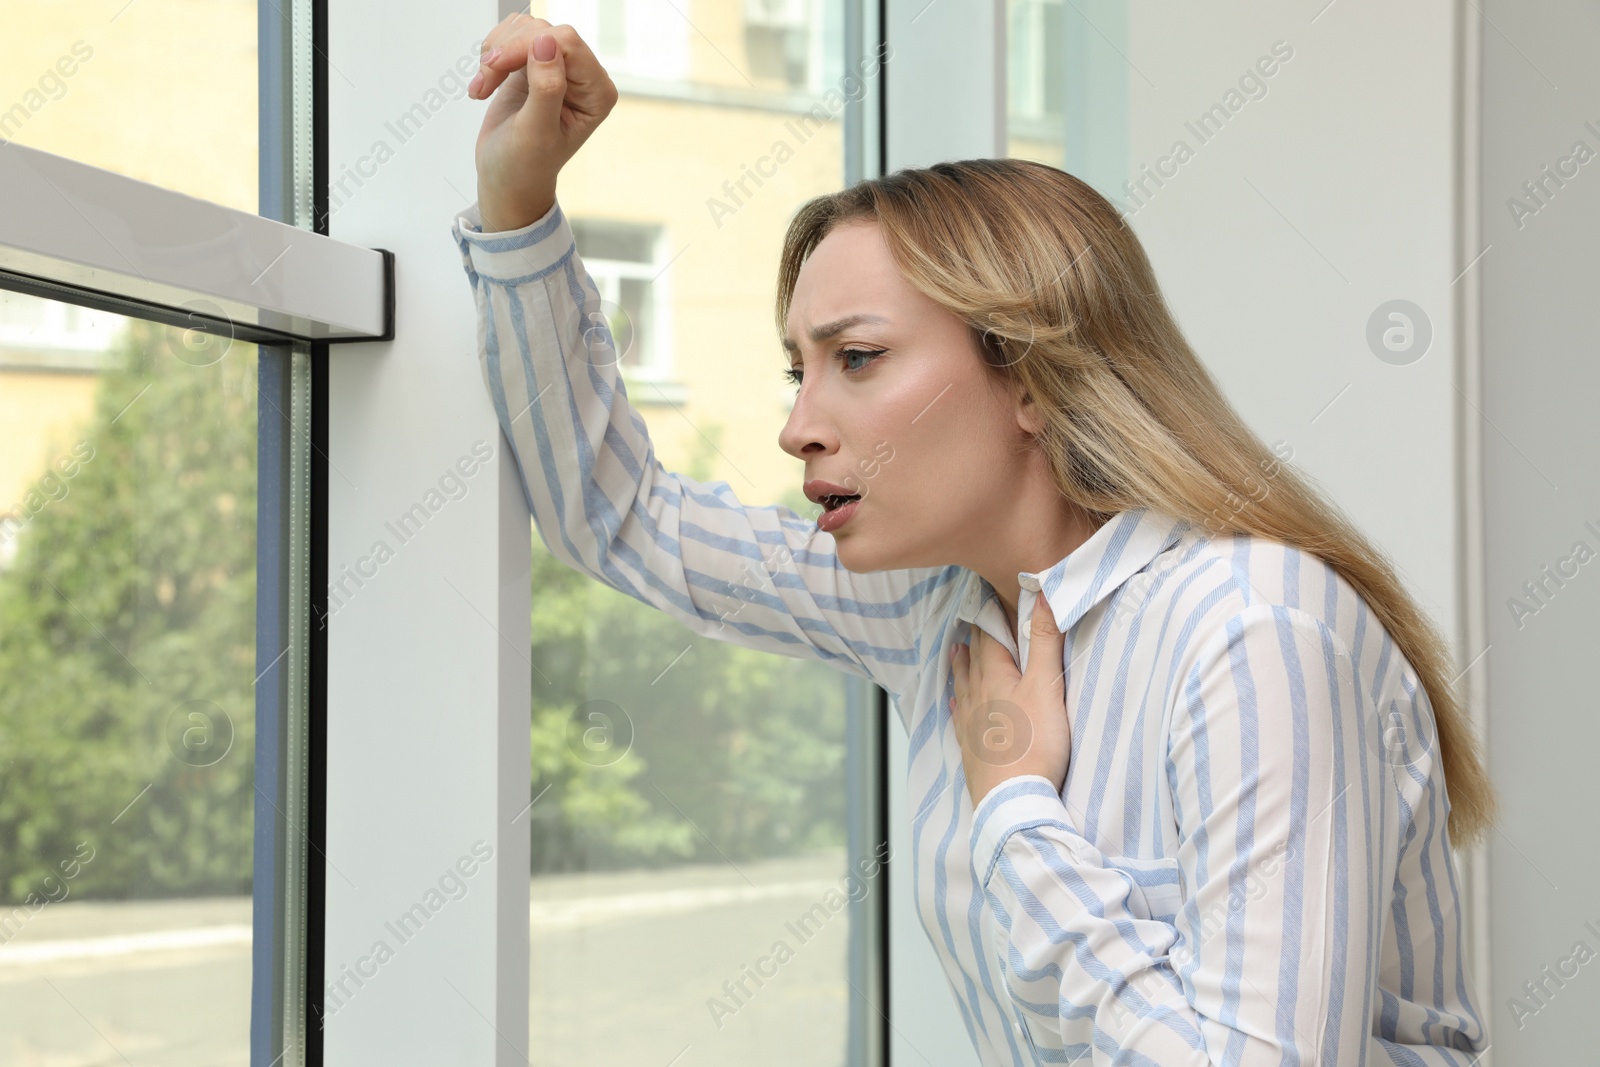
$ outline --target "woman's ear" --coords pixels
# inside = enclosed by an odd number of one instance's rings
[[[1023,390],[1016,402],[1016,417],[1018,426],[1029,436],[1036,436],[1043,428],[1044,420],[1038,406],[1030,395]]]

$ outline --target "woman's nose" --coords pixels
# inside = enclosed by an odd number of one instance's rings
[[[813,398],[807,395],[803,385],[779,436],[779,443],[784,451],[797,458],[805,459],[837,449],[837,437],[827,426],[826,420],[820,416]]]

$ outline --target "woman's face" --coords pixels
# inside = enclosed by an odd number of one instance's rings
[[[993,533],[1005,540],[1005,517],[1014,507],[1027,462],[1016,447],[1033,428],[1031,406],[1021,407],[986,373],[966,324],[913,287],[898,273],[875,221],[856,220],[838,225],[813,250],[797,278],[787,323],[785,346],[790,366],[802,374],[793,409],[779,437],[780,447],[805,462],[805,481],[824,480],[861,494],[862,500],[835,536],[840,560],[848,570],[860,572],[964,563],[986,557],[984,540]]]

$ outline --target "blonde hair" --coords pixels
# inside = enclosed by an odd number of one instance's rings
[[[1452,658],[1448,644],[1398,579],[1390,562],[1352,523],[1248,428],[1185,340],[1162,296],[1142,245],[1114,206],[1088,184],[1056,168],[1022,159],[975,159],[902,170],[809,200],[789,224],[780,257],[776,320],[783,335],[796,280],[806,258],[835,225],[858,218],[876,222],[894,260],[908,283],[969,324],[977,351],[998,380],[1033,398],[1044,427],[1035,437],[1065,498],[1098,522],[1124,511],[1148,506],[1220,533],[1252,534],[1304,550],[1326,562],[1360,594],[1419,676],[1433,710],[1449,808],[1448,833],[1461,847],[1472,844],[1490,829],[1497,802],[1464,707],[1452,688]],[[1261,473],[1269,470],[1270,490],[1262,492]]]

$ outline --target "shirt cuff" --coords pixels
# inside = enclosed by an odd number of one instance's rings
[[[560,267],[575,249],[575,238],[569,223],[557,200],[542,217],[518,229],[484,233],[480,205],[476,202],[457,214],[452,224],[452,234],[460,251],[464,268],[475,280],[479,277],[507,285],[513,285],[542,278]]]
[[[1009,838],[1017,831],[1040,825],[1056,825],[1074,834],[1078,833],[1068,820],[1068,813],[1052,781],[1040,775],[1022,775],[1006,780],[990,790],[974,809],[971,838],[971,847],[974,869],[979,875],[980,884],[986,888],[1000,854]],[[1076,850],[1069,845],[1069,852],[1075,862],[1081,862]]]

